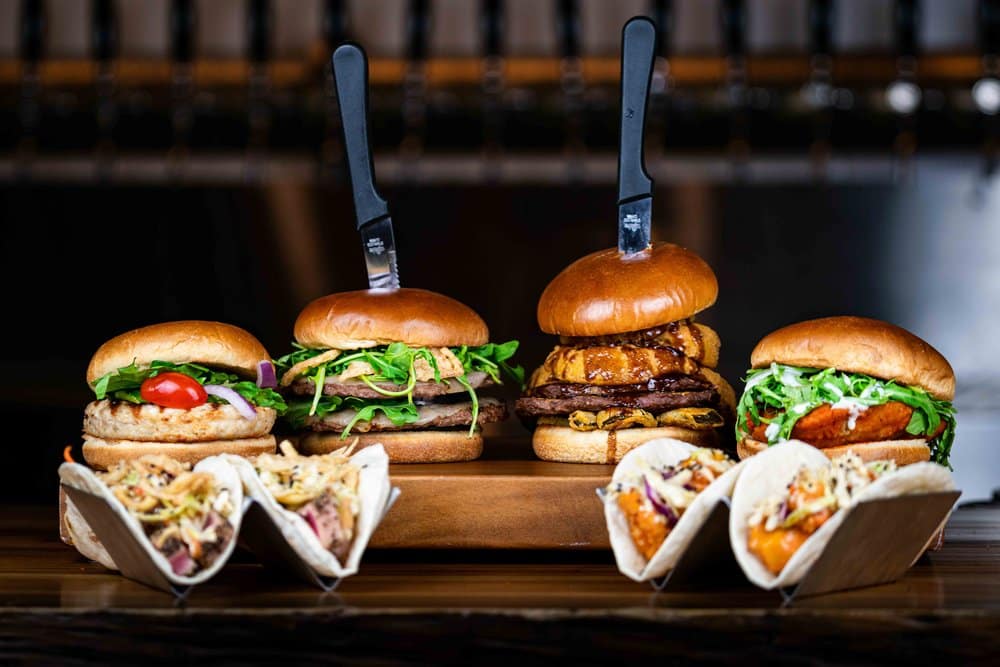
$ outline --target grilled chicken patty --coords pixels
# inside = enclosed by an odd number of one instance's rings
[[[346,396],[367,399],[382,399],[386,396],[360,380],[338,381],[335,377],[324,382],[323,394],[331,396]],[[415,383],[413,394],[415,399],[430,399],[451,394],[465,393],[467,389],[455,379],[442,379],[442,382],[428,381]],[[313,395],[315,388],[313,381],[307,378],[298,378],[290,386],[290,390],[297,395]],[[468,373],[467,379],[469,384],[476,389],[494,384],[485,372]],[[406,389],[405,385],[383,382],[374,382],[374,386],[387,391],[398,392]]]
[[[540,398],[532,396],[523,397],[517,400],[515,408],[518,415],[524,417],[552,416],[565,415],[578,410],[597,411],[615,407],[640,408],[655,413],[685,407],[716,407],[719,402],[719,393],[713,389],[697,391],[639,393],[610,396],[581,395],[563,398]]]
[[[847,409],[833,409],[829,403],[816,408],[798,420],[792,430],[791,438],[802,440],[820,448],[833,447],[856,443],[911,439],[934,439],[945,429],[943,421],[936,433],[929,437],[923,434],[913,435],[905,431],[914,410],[903,403],[893,401],[882,405],[872,406],[857,414],[851,429],[851,412]],[[750,437],[761,442],[767,442],[766,423],[753,425],[752,420]],[[772,412],[762,415],[768,418],[773,417],[776,413]]]
[[[256,406],[254,420],[246,419],[233,407],[227,404],[208,402],[188,410],[162,407],[152,404],[135,404],[104,399],[87,404],[84,417],[84,433],[103,439],[169,442],[192,442],[254,438],[265,436],[269,434],[277,416],[274,409]]]
[[[402,431],[432,428],[442,428],[468,426],[472,423],[472,402],[450,403],[429,403],[418,406],[418,419],[414,422],[396,426],[382,412],[377,412],[370,422],[359,421],[352,428],[352,432],[387,431]],[[343,431],[355,417],[356,411],[352,409],[343,409],[328,414],[319,419],[313,418],[307,419],[307,426],[315,431]],[[487,423],[502,421],[507,415],[507,407],[502,401],[492,398],[480,398],[477,424],[481,426]]]

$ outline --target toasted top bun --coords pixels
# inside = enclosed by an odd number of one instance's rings
[[[921,387],[936,399],[951,401],[955,393],[955,378],[953,369],[945,358],[934,348],[918,337],[902,328],[879,320],[858,317],[843,316],[811,320],[790,325],[765,336],[754,349],[751,356],[752,368],[762,368],[774,363],[821,369],[833,367],[841,371],[859,373],[909,386]]]
[[[153,361],[165,361],[175,363],[198,363],[227,370],[248,377],[256,377],[258,362],[270,359],[270,355],[257,338],[241,328],[220,322],[191,320],[169,322],[142,327],[117,336],[103,344],[92,357],[87,372],[87,381],[91,385],[102,376],[134,362],[140,367],[147,366]]]
[[[615,248],[599,251],[577,260],[556,276],[545,289],[538,303],[537,316],[540,328],[547,333],[565,336],[595,336],[616,334],[640,330],[690,317],[715,303],[718,291],[718,284],[714,273],[707,263],[691,251],[673,244],[657,243],[647,250],[632,256],[624,256]]]
[[[476,346],[488,343],[489,332],[485,323],[475,311],[454,299],[432,291],[410,288],[391,290],[379,289],[335,293],[314,300],[303,309],[295,322],[294,333],[297,343],[310,348],[330,348],[344,350],[373,347],[400,341],[411,346],[446,347],[465,345]]]

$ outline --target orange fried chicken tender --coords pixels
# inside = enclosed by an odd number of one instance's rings
[[[638,490],[633,490],[619,495],[617,501],[627,520],[631,537],[638,550],[648,562],[662,544],[669,531],[665,519],[650,507]]]

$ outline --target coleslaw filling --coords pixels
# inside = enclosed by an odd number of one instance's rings
[[[281,455],[262,454],[250,460],[260,480],[276,501],[286,509],[301,515],[325,547],[341,559],[346,555],[354,538],[356,521],[360,511],[359,482],[361,469],[349,459],[355,444],[325,455],[301,456],[287,440],[279,445]]]
[[[607,497],[615,501],[626,516],[631,536],[638,550],[648,561],[659,547],[682,515],[705,488],[736,464],[725,453],[718,449],[698,448],[688,457],[674,466],[654,466],[644,460],[639,461],[637,473],[626,479],[610,484],[605,490]]]
[[[165,555],[176,575],[187,576],[210,566],[222,551],[234,531],[229,519],[235,509],[229,490],[221,487],[209,472],[192,472],[190,464],[182,463],[163,455],[146,455],[133,460],[118,462],[106,472],[99,472],[98,476],[130,513],[138,519],[154,547]]]

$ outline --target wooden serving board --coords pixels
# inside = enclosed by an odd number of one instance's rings
[[[374,548],[449,549],[604,549],[610,546],[601,503],[595,489],[609,483],[614,465],[552,463],[535,459],[528,441],[516,440],[486,441],[483,458],[471,462],[431,464],[397,464],[390,466],[391,480],[403,493],[373,535],[370,545]]]

